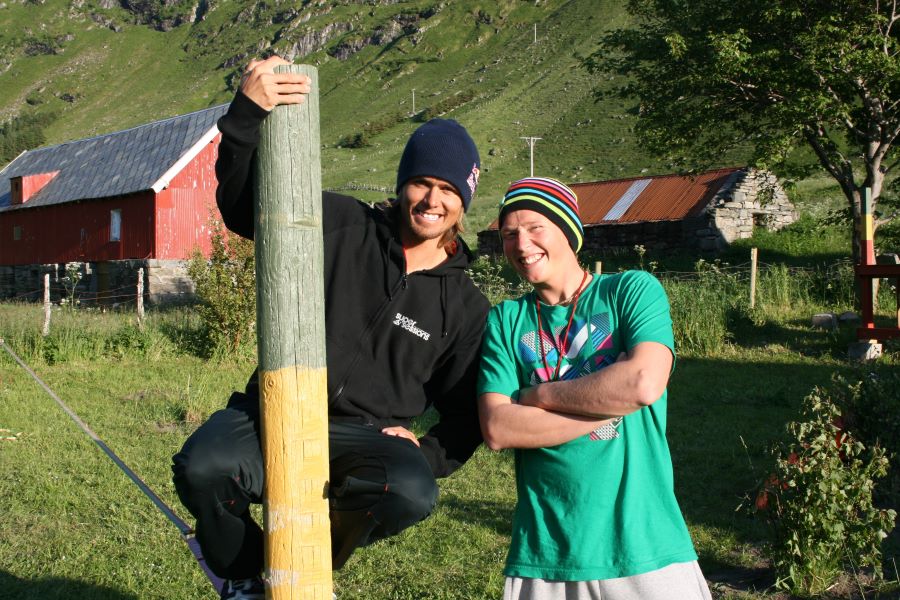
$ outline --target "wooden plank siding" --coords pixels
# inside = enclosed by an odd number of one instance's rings
[[[214,170],[220,136],[216,136],[172,181],[169,186],[158,194],[156,202],[156,214],[155,235],[156,241],[154,258],[163,259],[188,259],[194,247],[199,247],[204,254],[208,256],[210,249],[210,218],[221,221],[221,215],[216,207],[215,194],[217,183]]]
[[[78,261],[117,260],[127,258],[153,258],[153,192],[142,192],[137,194],[19,210],[0,213],[0,264],[9,265],[42,264]],[[111,210],[121,209],[121,238],[118,242],[110,240]],[[19,229],[20,240],[14,239],[15,228]]]
[[[157,194],[150,190],[127,195],[32,207],[0,212],[0,265],[44,264],[77,261],[97,261],[131,259],[148,259],[175,260],[188,258],[193,248],[198,247],[207,255],[210,249],[210,218],[222,220],[215,204],[216,179],[214,169],[219,139],[218,135],[173,178],[168,187]],[[111,210],[121,209],[120,241],[110,241]]]

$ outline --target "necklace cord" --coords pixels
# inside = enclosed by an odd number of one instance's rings
[[[557,381],[559,377],[563,357],[568,350],[566,346],[568,339],[570,330],[578,304],[581,295],[584,289],[584,284],[587,278],[588,273],[584,270],[582,279],[578,289],[572,299],[573,304],[563,336],[561,343],[562,347],[557,346],[556,339],[551,329],[550,334],[551,342],[558,355],[556,367],[553,376],[549,381]],[[538,342],[540,345],[540,351],[545,370],[549,374],[550,370],[544,350],[544,346],[540,335],[544,331],[541,318],[540,303],[537,293],[535,293],[535,302],[538,325]]]

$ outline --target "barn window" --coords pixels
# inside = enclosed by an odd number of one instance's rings
[[[17,225],[13,227],[13,241],[17,241],[21,240],[22,234],[22,227]]]
[[[110,241],[121,241],[121,209],[113,209],[110,214],[111,218],[110,223]]]

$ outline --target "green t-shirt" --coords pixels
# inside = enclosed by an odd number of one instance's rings
[[[665,435],[667,396],[665,392],[658,401],[593,432],[556,447],[514,450],[518,501],[513,522],[512,540],[505,571],[506,576],[572,581],[618,578],[649,572],[674,563],[697,560],[691,539],[674,495],[671,459]],[[569,321],[571,307],[540,305],[543,330],[539,332],[534,293],[496,305],[489,314],[484,340],[478,393],[496,392],[515,398],[517,391],[550,379],[556,369],[559,348],[565,351],[559,377],[562,381],[592,373],[614,362],[617,356],[641,342],[658,342],[675,351],[668,300],[661,285],[651,274],[637,271],[595,277],[581,295],[566,341],[562,339]]]

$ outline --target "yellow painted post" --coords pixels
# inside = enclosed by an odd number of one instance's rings
[[[751,250],[751,265],[750,288],[750,309],[755,308],[755,301],[757,277],[757,267],[758,249],[754,246]]]
[[[45,273],[43,280],[43,297],[44,319],[42,330],[42,336],[46,338],[49,334],[51,315],[50,290],[49,273]]]
[[[137,314],[137,318],[139,329],[143,332],[144,318],[144,306],[143,302],[144,290],[144,271],[143,267],[139,267],[137,273],[138,277],[137,284],[137,294],[136,298]]]
[[[261,429],[266,481],[264,493],[265,573],[267,596],[271,600],[331,600],[332,586],[330,535],[327,494],[329,470],[324,314],[324,293],[319,116],[317,69],[304,65],[277,67],[276,72],[304,73],[312,78],[312,91],[303,104],[277,106],[264,122],[261,132],[256,187],[255,224],[257,282],[257,321],[261,398]]]

